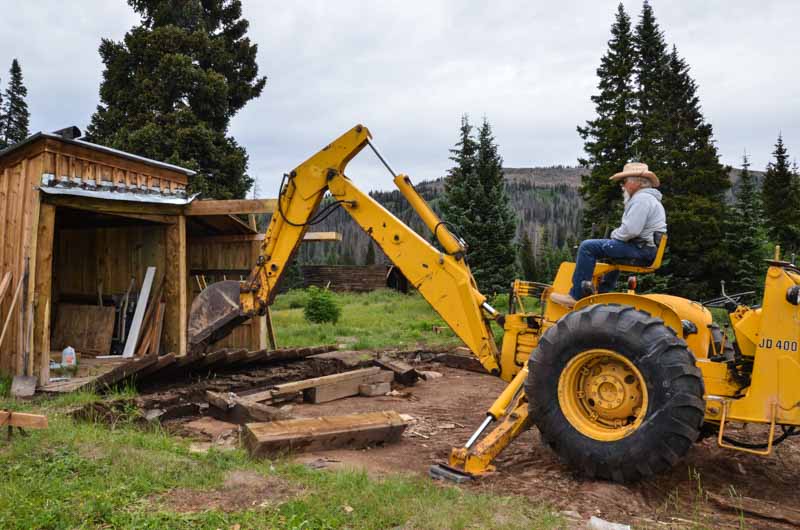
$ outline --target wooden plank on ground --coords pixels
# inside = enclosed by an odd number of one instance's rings
[[[399,383],[406,386],[413,386],[419,378],[419,373],[410,365],[402,361],[385,357],[383,357],[374,361],[375,365],[385,369],[393,371],[395,375],[395,380]]]
[[[288,419],[292,416],[287,411],[271,406],[255,402],[231,393],[225,394],[210,391],[206,391],[206,398],[210,405],[209,412],[215,417],[220,420],[238,424],[257,422],[268,422]]]
[[[307,418],[275,421],[267,423],[250,423],[245,426],[245,444],[252,457],[265,457],[284,451],[303,451],[333,449],[342,447],[361,448],[377,443],[397,442],[408,424],[394,411],[373,412],[316,418]]]
[[[145,310],[156,271],[156,267],[148,267],[143,282],[137,303],[132,322],[123,353],[123,357],[128,358],[133,358],[139,338]]]
[[[387,370],[383,370],[373,375],[367,375],[362,378],[353,378],[337,381],[327,384],[323,384],[303,391],[304,401],[316,404],[328,402],[347,397],[358,395],[362,385],[376,383],[390,383],[394,378],[395,374]]]
[[[273,395],[278,396],[284,394],[291,394],[326,384],[330,384],[351,379],[358,380],[362,380],[367,377],[378,373],[381,369],[378,367],[373,367],[347,372],[314,378],[273,386]]]
[[[475,356],[470,353],[463,354],[456,351],[441,354],[435,359],[449,367],[459,369],[487,374],[486,369]]]
[[[145,357],[134,359],[115,367],[111,370],[100,376],[95,380],[95,384],[98,388],[115,384],[134,375],[158,361],[157,356],[151,355]]]
[[[48,421],[46,416],[33,414],[0,410],[0,427],[7,426],[34,429],[43,429],[48,427]]]
[[[174,353],[169,353],[165,355],[158,357],[157,361],[146,368],[140,371],[136,376],[141,379],[145,377],[155,373],[175,363],[176,357]]]
[[[62,304],[58,304],[52,347],[58,350],[71,346],[78,352],[85,355],[106,355],[110,353],[115,317],[115,308],[110,306]]]

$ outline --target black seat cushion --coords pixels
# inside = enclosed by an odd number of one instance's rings
[[[641,266],[647,267],[646,266],[652,265],[653,259],[622,258],[618,259],[605,259],[601,261],[608,264],[616,265]]]

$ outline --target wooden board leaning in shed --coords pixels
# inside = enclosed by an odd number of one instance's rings
[[[354,448],[361,448],[377,443],[397,442],[408,424],[394,411],[381,411],[377,412],[350,414],[348,415],[273,421],[268,423],[250,423],[245,426],[244,442],[252,457],[262,457],[285,451],[305,451],[331,449],[343,447]]]
[[[110,351],[115,317],[115,308],[110,306],[59,304],[55,325],[52,348],[60,351],[70,345],[82,354],[97,355],[108,355]]]

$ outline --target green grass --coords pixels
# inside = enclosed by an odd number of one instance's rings
[[[10,442],[0,441],[0,467],[4,472],[0,487],[0,528],[210,528],[285,528],[308,529],[345,528],[361,529],[406,528],[563,528],[563,520],[545,506],[521,497],[483,494],[452,486],[435,483],[425,477],[393,474],[378,479],[356,470],[320,471],[284,461],[252,461],[243,450],[196,454],[189,451],[188,442],[166,434],[158,427],[138,428],[133,411],[112,426],[73,421],[65,412],[101,398],[90,392],[77,392],[51,399],[20,403],[7,397],[10,380],[0,379],[0,408],[46,414],[51,425],[44,431],[30,431],[28,436],[15,435]],[[303,319],[304,291],[292,291],[278,297],[272,311],[280,346],[316,345],[326,343],[348,344],[349,348],[409,348],[425,344],[458,344],[458,339],[448,328],[436,334],[433,326],[447,327],[420,295],[404,295],[391,291],[335,295],[343,314],[338,324],[310,324]],[[198,513],[179,513],[158,498],[174,488],[188,488],[186,495],[199,498],[221,488],[228,472],[244,469],[288,482],[292,495],[280,502],[229,513],[212,508]],[[136,392],[131,386],[115,388],[110,398],[132,397]]]
[[[395,291],[383,290],[366,293],[335,293],[335,299],[342,309],[342,315],[337,323],[314,324],[304,320],[302,307],[307,296],[303,290],[292,290],[277,297],[271,309],[278,344],[282,347],[294,347],[324,344],[346,344],[348,349],[368,349],[391,348],[408,349],[422,345],[458,344],[459,340],[418,293],[405,295]],[[444,328],[437,334],[434,327]]]
[[[547,508],[518,497],[477,494],[412,476],[390,475],[381,479],[370,478],[364,471],[320,471],[285,462],[251,461],[243,451],[190,453],[187,444],[157,429],[143,430],[119,423],[115,428],[88,423],[77,423],[59,412],[57,401],[23,407],[50,413],[50,429],[31,432],[29,436],[17,436],[0,447],[0,464],[5,473],[0,485],[0,528],[228,528],[238,523],[244,528],[353,528],[376,529],[396,527],[411,528],[556,528],[563,522]],[[297,493],[282,502],[231,513],[211,509],[197,513],[176,513],[157,498],[173,488],[188,488],[200,497],[221,486],[228,472],[241,469],[279,478]]]

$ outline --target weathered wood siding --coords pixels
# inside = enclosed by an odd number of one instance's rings
[[[225,279],[232,280],[245,279],[254,265],[258,256],[261,240],[223,242],[213,238],[200,238],[188,239],[188,276],[189,306],[200,291],[196,276],[203,275],[208,284]],[[214,345],[218,348],[236,348],[261,349],[266,347],[266,324],[263,316],[251,320],[235,329],[229,336]]]
[[[136,281],[136,292],[140,289],[148,266],[156,266],[155,287],[163,279],[166,265],[165,250],[165,228],[161,226],[127,226],[129,227],[57,229],[54,243],[55,247],[54,287],[60,299],[83,295],[96,297],[100,284],[105,295],[126,293],[133,277]]]
[[[32,256],[31,248],[35,243],[35,235],[38,229],[39,201],[39,192],[35,189],[41,178],[43,162],[43,154],[27,153],[31,156],[21,156],[5,162],[0,167],[0,272],[10,271],[12,275],[12,285],[0,308],[3,324],[8,315],[15,290]],[[23,290],[11,316],[7,333],[0,347],[0,371],[5,374],[23,374],[23,353],[24,347],[22,330],[25,322],[20,306],[34,301],[34,277],[29,275],[29,279]],[[33,355],[29,362],[29,366],[39,366]]]
[[[365,292],[387,287],[386,276],[389,269],[384,265],[360,266],[321,266],[323,265],[301,266],[304,287],[315,286],[323,288],[329,286],[332,291],[348,291]]]

